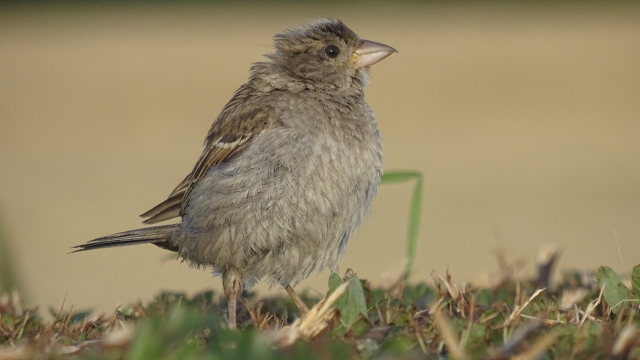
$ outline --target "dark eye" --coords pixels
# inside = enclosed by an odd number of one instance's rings
[[[325,53],[328,57],[333,58],[337,57],[338,56],[340,51],[338,47],[334,45],[330,45],[325,48]]]

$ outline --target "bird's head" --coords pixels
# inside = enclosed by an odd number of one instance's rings
[[[314,21],[304,26],[288,29],[274,37],[275,53],[267,56],[284,67],[292,76],[314,84],[338,88],[349,87],[355,82],[363,86],[366,81],[367,68],[397,51],[389,46],[371,41],[362,39],[338,19],[324,19]]]

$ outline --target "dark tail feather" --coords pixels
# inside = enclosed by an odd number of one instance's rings
[[[168,225],[145,228],[138,229],[114,234],[92,240],[84,244],[73,247],[73,249],[78,249],[73,252],[114,247],[151,243],[159,247],[172,251],[178,251],[177,247],[170,242],[173,232],[177,228],[177,224]]]

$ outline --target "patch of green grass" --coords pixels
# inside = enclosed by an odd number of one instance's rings
[[[3,230],[1,222],[0,225],[0,293],[7,292],[20,289],[16,277],[15,269],[13,266],[13,260],[11,256],[11,251],[8,240]]]
[[[225,319],[226,303],[222,295],[209,290],[191,297],[181,293],[164,292],[145,304],[131,304],[108,316],[76,311],[74,307],[55,312],[55,321],[44,321],[36,309],[24,310],[6,298],[0,302],[0,358],[60,358],[73,354],[76,359],[337,359],[506,359],[516,356],[523,359],[589,359],[600,358],[635,359],[640,356],[640,320],[637,303],[627,287],[625,306],[611,312],[613,302],[622,294],[619,290],[612,298],[606,290],[610,283],[619,281],[617,275],[609,273],[595,281],[595,273],[575,281],[579,272],[566,272],[565,280],[550,289],[539,289],[533,280],[496,277],[489,284],[478,284],[466,289],[455,284],[449,276],[435,276],[434,282],[411,284],[401,280],[387,287],[373,287],[350,272],[344,281],[335,273],[329,280],[331,289],[344,291],[324,314],[317,311],[327,303],[303,293],[304,300],[317,305],[301,320],[295,307],[287,296],[261,299],[254,293],[247,293],[238,314],[239,331],[228,330]]]

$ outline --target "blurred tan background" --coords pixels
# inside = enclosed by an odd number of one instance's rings
[[[339,17],[362,37],[392,45],[400,51],[374,67],[366,92],[384,138],[384,170],[420,170],[425,176],[422,223],[414,280],[429,280],[432,268],[442,273],[449,267],[455,281],[470,281],[496,268],[494,251],[502,246],[510,259],[525,258],[531,271],[538,247],[557,242],[562,252],[559,268],[595,269],[602,264],[624,271],[614,235],[615,229],[627,268],[640,263],[640,6],[633,2],[545,5],[474,4],[364,3],[322,5],[264,5],[259,2],[239,5],[190,3],[180,6],[168,4],[7,7],[0,11],[0,220],[11,245],[14,264],[30,305],[59,306],[66,295],[66,303],[112,311],[120,303],[148,299],[163,289],[193,293],[208,288],[221,289],[220,279],[167,258],[167,252],[149,245],[67,255],[68,248],[96,237],[141,226],[138,215],[160,202],[192,168],[209,126],[236,88],[246,81],[250,64],[269,51],[272,34],[310,18],[329,16]],[[342,272],[348,267],[375,283],[402,267],[412,184],[381,186],[371,217],[352,238],[346,255],[339,265]],[[303,282],[299,287],[326,292],[326,273]]]

